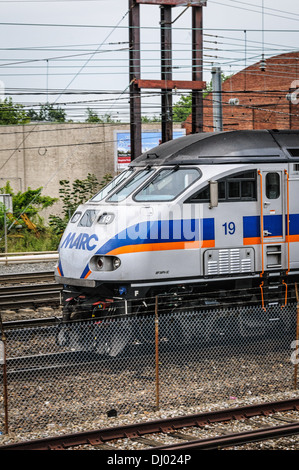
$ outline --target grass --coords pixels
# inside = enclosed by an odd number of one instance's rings
[[[32,252],[53,251],[57,251],[60,239],[60,236],[54,234],[50,228],[45,228],[39,231],[37,237],[34,232],[28,230],[24,230],[20,233],[15,233],[9,234],[7,238],[8,252],[12,253],[19,252]],[[5,253],[5,242],[4,237],[0,241],[0,252]]]

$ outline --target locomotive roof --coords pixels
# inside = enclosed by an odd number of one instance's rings
[[[299,162],[299,130],[260,130],[254,131],[231,131],[204,133],[193,134],[164,143],[144,153],[131,162],[130,166],[186,164],[211,164],[234,163],[246,163],[295,162]]]

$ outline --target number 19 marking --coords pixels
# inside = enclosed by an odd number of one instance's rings
[[[228,223],[224,223],[222,226],[224,227],[225,235],[233,235],[235,232],[235,224],[234,222],[230,222]]]

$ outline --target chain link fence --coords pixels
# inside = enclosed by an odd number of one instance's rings
[[[177,409],[181,406],[194,406],[205,403],[215,403],[221,400],[290,391],[296,387],[296,361],[292,360],[296,344],[297,310],[295,302],[284,307],[275,304],[265,310],[259,305],[235,306],[231,304],[209,307],[197,306],[195,301],[187,306],[178,302],[170,307],[163,299],[153,298],[138,314],[65,324],[58,322],[42,326],[14,328],[5,323],[6,366],[0,365],[1,376],[0,381],[1,390],[6,390],[6,395],[0,392],[0,431],[3,431],[7,420],[10,431],[20,431],[24,432],[56,426],[77,425],[110,413],[150,412],[157,409]]]

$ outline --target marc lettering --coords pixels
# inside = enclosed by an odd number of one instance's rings
[[[94,235],[89,235],[86,233],[81,233],[76,236],[76,233],[69,232],[71,233],[68,233],[62,244],[60,248],[65,248],[81,250],[86,250],[91,251],[95,249],[97,245],[96,246],[96,242],[98,242],[98,238],[97,235],[93,234]]]

